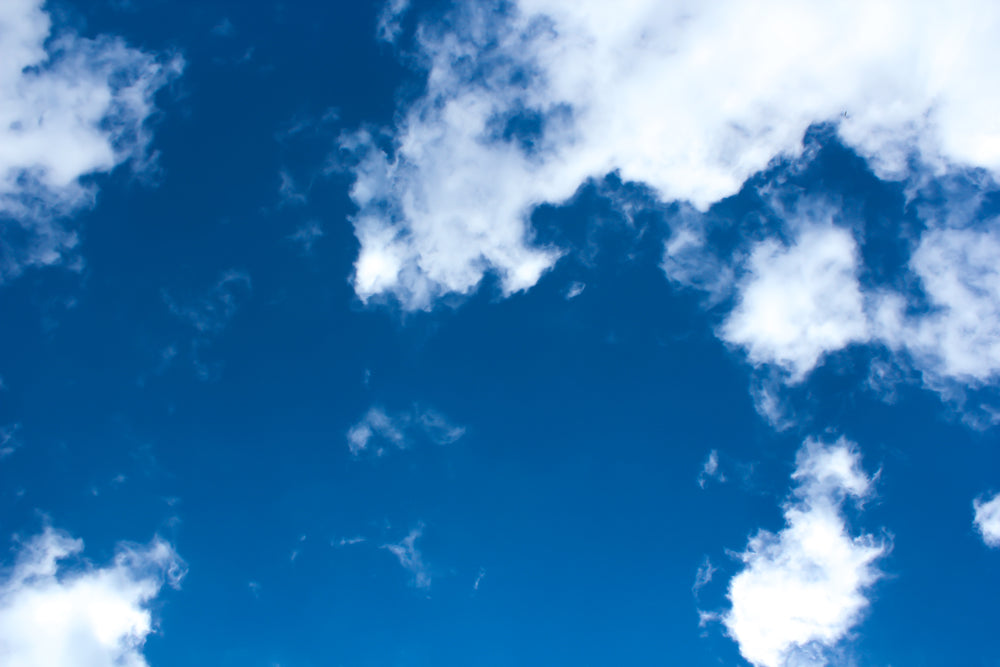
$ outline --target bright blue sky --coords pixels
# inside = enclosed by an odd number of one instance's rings
[[[1000,665],[994,606],[1000,592],[1000,222],[1000,133],[995,8],[970,1],[955,11],[845,1],[802,11],[773,0],[747,16],[739,3],[638,2],[613,10],[598,1],[295,3],[10,0],[0,12],[0,82],[0,379],[0,663],[14,665],[371,665]]]

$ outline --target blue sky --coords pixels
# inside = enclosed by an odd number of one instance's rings
[[[946,9],[933,2],[736,3],[519,1],[319,3],[7,0],[0,11],[0,664],[24,666],[200,665],[998,665],[994,606],[1000,592],[1000,135],[995,6],[971,0]]]

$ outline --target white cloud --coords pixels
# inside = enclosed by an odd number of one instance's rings
[[[189,339],[190,357],[198,378],[203,381],[216,381],[221,376],[223,365],[221,361],[205,361],[205,351],[209,349],[213,340],[223,332],[252,293],[252,283],[249,275],[242,271],[228,270],[209,288],[179,297],[163,289],[161,295],[166,306],[172,314],[192,327],[195,333]],[[161,359],[156,371],[160,375],[178,355],[177,347],[171,343],[161,354]]]
[[[235,27],[228,17],[223,17],[211,30],[212,34],[218,37],[232,37],[236,32]]]
[[[729,635],[737,641],[742,656],[754,665],[765,667],[826,664],[824,656],[841,642],[861,619],[869,604],[865,593],[882,576],[875,562],[886,553],[889,545],[871,535],[850,536],[841,508],[847,497],[860,501],[870,495],[872,482],[861,467],[860,456],[852,443],[842,439],[830,445],[808,439],[796,457],[796,469],[791,478],[797,483],[791,498],[783,506],[786,525],[777,535],[763,530],[750,539],[746,551],[739,555],[745,567],[730,580],[728,594],[731,607],[720,617]]]
[[[352,455],[356,456],[369,449],[369,444],[376,440],[387,442],[399,448],[404,448],[406,443],[403,431],[405,424],[398,423],[398,419],[392,417],[382,408],[378,406],[372,406],[366,413],[361,420],[349,429],[347,435],[348,445]],[[384,447],[380,445],[373,451],[380,456],[384,453]]]
[[[354,536],[356,537],[346,538],[342,537],[339,541],[333,542],[331,543],[337,547],[352,546],[363,543],[367,541],[365,537],[359,536]]]
[[[749,259],[749,276],[739,284],[739,302],[720,329],[720,336],[729,343],[745,347],[751,363],[776,365],[788,372],[792,382],[802,381],[826,353],[841,349],[852,343],[868,341],[868,329],[863,300],[857,277],[857,246],[849,231],[830,225],[818,225],[802,229],[793,245],[787,247],[773,240],[764,241],[754,246]]]
[[[586,283],[579,281],[573,281],[567,288],[564,294],[564,298],[567,300],[571,300],[577,297],[583,293],[586,287]]]
[[[692,586],[692,590],[695,595],[705,586],[711,582],[718,568],[714,567],[710,559],[706,556],[696,572],[695,582]]]
[[[361,419],[348,430],[347,435],[348,446],[352,455],[357,456],[366,451],[371,451],[378,456],[385,455],[385,445],[391,445],[401,449],[406,448],[414,438],[419,436],[439,445],[451,445],[465,434],[465,427],[455,425],[439,412],[429,408],[414,406],[410,411],[390,413],[380,406],[376,405],[370,408]]]
[[[0,460],[14,453],[21,445],[21,441],[17,434],[21,427],[21,423],[14,423],[0,427]]]
[[[298,227],[295,232],[286,238],[300,245],[303,253],[307,255],[311,253],[316,242],[324,236],[324,232],[319,222],[311,220]]]
[[[401,542],[394,544],[388,544],[380,547],[389,551],[396,556],[401,566],[411,574],[412,578],[411,582],[413,586],[423,589],[429,588],[431,584],[431,577],[428,567],[424,562],[421,553],[415,543],[423,534],[424,524],[418,523]]]
[[[145,667],[147,663],[142,653],[145,640],[157,628],[149,607],[165,583],[177,588],[185,572],[184,565],[170,544],[157,537],[147,545],[120,544],[113,562],[99,569],[88,564],[71,569],[64,562],[81,554],[84,542],[58,530],[46,528],[43,532],[24,543],[13,567],[0,577],[0,651],[4,664],[10,667],[41,667],[51,665],[78,667]]]
[[[431,409],[425,408],[416,410],[416,417],[419,424],[428,438],[437,445],[447,445],[452,444],[461,438],[465,433],[465,427],[453,424],[443,415]]]
[[[709,479],[714,479],[720,482],[726,482],[726,477],[719,469],[719,460],[717,450],[712,449],[703,464],[697,479],[699,487],[704,489]]]
[[[401,22],[410,5],[410,0],[385,0],[377,20],[376,33],[380,40],[391,44],[395,42],[402,30]]]
[[[418,48],[429,70],[425,95],[411,104],[387,138],[359,132],[341,143],[358,155],[352,197],[359,210],[353,221],[361,248],[355,267],[354,286],[361,300],[391,294],[409,309],[429,308],[440,295],[473,292],[487,273],[495,274],[505,295],[532,287],[560,256],[561,249],[536,245],[529,223],[530,212],[540,203],[565,201],[585,182],[617,170],[623,179],[647,183],[665,200],[685,200],[702,209],[739,189],[743,182],[777,156],[798,156],[807,127],[826,121],[884,177],[902,177],[912,156],[940,171],[951,165],[1000,169],[1000,118],[996,113],[1000,76],[995,67],[1000,8],[987,0],[964,0],[958,3],[847,0],[805,4],[781,0],[753,3],[640,0],[611,4],[601,1],[517,0],[506,10],[497,3],[462,4],[441,28],[425,26],[416,34]]]
[[[990,500],[975,499],[974,504],[974,523],[985,544],[991,547],[1000,548],[1000,494],[996,494]]]
[[[774,429],[779,432],[786,430],[795,424],[794,413],[784,393],[785,388],[783,382],[789,378],[783,377],[780,372],[773,372],[767,370],[757,373],[751,382],[750,392],[755,410]]]
[[[1000,377],[1000,266],[996,263],[1000,253],[1000,221],[992,220],[982,229],[931,229],[924,233],[910,260],[910,267],[919,279],[930,306],[930,310],[917,314],[907,314],[908,303],[901,295],[892,294],[883,296],[877,315],[877,329],[889,347],[909,352],[931,386],[940,386],[945,380],[956,380],[976,387]]]
[[[79,238],[64,218],[94,202],[97,187],[81,180],[84,176],[106,172],[131,159],[140,167],[146,160],[150,136],[146,122],[154,114],[154,93],[179,74],[183,65],[180,57],[162,58],[126,46],[122,40],[104,35],[90,40],[65,29],[53,32],[52,18],[43,9],[43,0],[5,0],[0,7],[0,217],[8,219],[0,238],[0,282],[18,276],[24,269],[65,263],[72,260]]]

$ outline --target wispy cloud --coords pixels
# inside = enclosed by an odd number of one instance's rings
[[[178,299],[165,290],[162,294],[163,299],[171,313],[188,323],[201,334],[218,334],[228,325],[242,303],[249,297],[251,290],[251,281],[249,275],[242,271],[230,270],[223,273],[215,283],[202,294],[188,299]]]
[[[223,17],[211,30],[212,34],[218,37],[232,37],[236,31],[235,27],[228,17]]]
[[[358,456],[365,452],[371,452],[380,457],[386,453],[386,446],[403,449],[416,439],[425,439],[435,444],[442,445],[453,444],[465,434],[465,427],[456,425],[436,410],[416,405],[409,411],[390,413],[380,406],[376,405],[370,408],[361,419],[348,430],[346,438],[351,455]]]
[[[698,568],[696,572],[695,580],[692,586],[692,591],[696,596],[701,589],[712,581],[715,574],[719,569],[714,567],[710,559],[706,556]]]
[[[825,659],[860,621],[869,604],[866,593],[882,575],[876,564],[890,547],[885,540],[869,535],[850,536],[841,507],[848,498],[859,502],[871,494],[873,480],[864,473],[856,446],[843,438],[831,444],[807,440],[796,457],[796,469],[792,476],[796,484],[792,496],[783,506],[786,527],[776,534],[762,530],[750,539],[746,550],[739,557],[745,567],[729,581],[728,597],[732,607],[716,618],[722,621],[729,635],[738,643],[742,656],[753,664],[764,667],[779,667],[791,664],[826,665]]]
[[[565,300],[571,300],[577,297],[583,293],[586,287],[586,284],[580,281],[575,281],[567,287],[565,294]]]
[[[18,434],[21,428],[21,423],[14,423],[0,427],[0,459],[6,458],[15,452],[22,444]]]
[[[402,31],[402,21],[410,6],[410,0],[384,0],[383,4],[378,16],[376,30],[376,34],[379,40],[390,44],[394,44]]]
[[[697,479],[699,487],[704,489],[708,481],[713,479],[723,483],[727,481],[725,475],[719,468],[719,458],[717,450],[714,449],[710,451],[703,464]]]
[[[307,255],[312,253],[313,247],[318,240],[324,236],[324,232],[319,222],[314,220],[301,224],[292,234],[288,236],[289,240],[299,245],[303,253]]]
[[[336,541],[331,543],[337,547],[351,546],[364,543],[367,541],[365,537],[359,536],[355,536],[349,538],[343,537]]]
[[[421,553],[416,546],[416,541],[423,535],[424,523],[418,523],[400,543],[382,545],[383,548],[395,555],[401,565],[412,577],[411,582],[413,586],[422,589],[428,589],[431,584],[431,577],[428,567],[424,561]]]
[[[204,359],[204,352],[226,328],[246,301],[252,296],[252,285],[250,276],[243,271],[229,270],[224,272],[212,286],[201,292],[181,297],[167,290],[161,292],[164,303],[172,314],[195,330],[189,341],[190,359],[200,380],[207,381],[218,379],[222,366],[220,362],[209,362]],[[156,372],[161,374],[178,355],[177,344],[173,343],[164,348]]]

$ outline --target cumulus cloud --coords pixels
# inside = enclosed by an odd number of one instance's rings
[[[793,381],[801,381],[825,354],[868,339],[867,322],[857,276],[857,247],[850,232],[830,225],[807,228],[801,232],[792,246],[787,247],[773,240],[763,241],[752,250],[749,261],[749,276],[739,285],[739,301],[721,328],[720,334],[724,341],[744,347],[751,362],[772,364],[786,370]]]
[[[362,131],[343,139],[342,147],[356,156],[352,197],[358,209],[353,221],[361,246],[354,273],[354,287],[361,300],[389,294],[411,309],[429,308],[441,295],[472,293],[488,272],[496,276],[505,295],[529,288],[560,258],[563,249],[537,244],[529,221],[538,204],[565,202],[585,181],[615,172],[623,179],[648,184],[664,201],[684,200],[701,210],[731,194],[777,156],[799,156],[804,132],[813,123],[827,123],[884,178],[902,178],[915,161],[940,172],[953,164],[996,171],[1000,166],[1000,118],[995,114],[999,75],[994,67],[1000,9],[985,0],[964,0],[956,4],[850,0],[805,4],[771,0],[758,3],[637,0],[612,5],[599,1],[520,0],[463,4],[439,27],[423,26],[416,35],[416,47],[428,71],[426,93],[404,109],[388,135]],[[809,340],[783,361],[795,373],[824,343]]]
[[[981,536],[985,544],[991,547],[1000,548],[1000,494],[996,494],[990,499],[986,500],[978,499],[974,501],[974,524]]]
[[[370,408],[361,419],[348,430],[347,435],[348,446],[352,455],[358,456],[367,451],[373,452],[377,456],[385,455],[387,444],[403,450],[416,438],[422,438],[439,445],[449,445],[460,439],[465,434],[465,427],[455,425],[440,413],[430,408],[415,406],[409,411],[390,413],[380,406],[376,405]]]
[[[128,160],[140,166],[147,162],[150,135],[147,122],[155,111],[154,94],[180,73],[183,63],[179,57],[162,57],[128,47],[122,40],[108,36],[86,39],[69,30],[53,30],[53,22],[40,0],[5,0],[0,9],[0,220],[4,221],[0,235],[0,283],[16,276],[26,269],[70,262],[80,239],[67,217],[94,202],[97,188],[85,176],[108,172]]]
[[[396,556],[400,564],[412,577],[411,582],[416,588],[425,589],[429,588],[431,584],[431,576],[427,564],[423,561],[422,554],[416,546],[416,541],[422,536],[424,527],[423,523],[418,523],[401,542],[393,544],[386,544],[381,547]]]
[[[783,508],[786,526],[776,534],[762,530],[751,538],[745,551],[739,557],[745,567],[729,581],[728,598],[732,606],[720,616],[729,635],[738,643],[742,656],[754,665],[765,667],[826,664],[826,658],[860,621],[869,604],[866,593],[881,575],[876,562],[889,548],[886,542],[871,535],[851,536],[841,508],[848,498],[859,502],[871,494],[872,479],[864,473],[856,446],[842,438],[831,445],[808,439],[796,457],[796,469],[792,477],[797,486]]]
[[[1000,221],[992,220],[975,229],[933,228],[924,233],[910,260],[910,267],[919,280],[929,306],[915,313],[906,298],[898,294],[884,294],[876,315],[879,334],[891,348],[908,352],[929,383],[937,387],[950,379],[977,387],[1000,376],[1000,268],[996,261],[1000,254]]]
[[[157,629],[150,607],[165,583],[176,588],[185,573],[185,566],[170,544],[157,537],[146,545],[120,544],[112,562],[100,568],[87,564],[71,568],[65,562],[80,555],[84,542],[48,526],[42,533],[24,542],[13,566],[0,575],[0,651],[5,665],[12,667],[39,667],[43,665],[72,665],[78,667],[143,667],[148,664],[142,653],[146,638]]]

